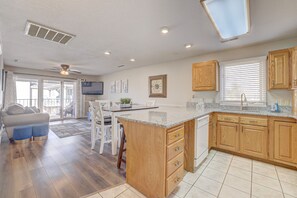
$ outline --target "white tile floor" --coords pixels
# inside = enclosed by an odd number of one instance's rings
[[[214,197],[224,198],[297,198],[297,171],[292,170],[257,161],[252,160],[212,150],[205,161],[195,173],[187,173],[182,181],[176,189],[169,197],[172,198],[180,198],[184,197],[189,198],[216,198]],[[98,193],[87,198],[112,198],[116,197],[123,198],[140,198],[145,197],[130,186],[126,184]]]

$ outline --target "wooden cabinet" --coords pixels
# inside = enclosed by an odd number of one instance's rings
[[[267,140],[268,142],[268,131],[267,127],[262,126],[246,125],[241,125],[240,128],[240,152],[244,154],[259,158],[266,159],[267,157],[268,145]]]
[[[285,50],[281,50],[273,51],[269,52],[268,63],[269,83],[269,89],[289,89],[290,87],[290,50],[288,49],[283,49]]]
[[[218,122],[217,127],[217,147],[222,149],[231,151],[263,159],[267,159],[268,155],[268,122],[267,117],[251,116],[246,115],[230,114],[218,114],[217,117]]]
[[[205,62],[199,63],[194,63],[192,66],[192,90],[195,91],[218,91],[218,62],[214,60],[212,61]]]
[[[293,97],[292,104],[293,110],[293,114],[297,116],[297,89],[293,91]]]
[[[274,136],[273,140],[274,150],[273,149],[274,154],[273,156],[274,160],[281,162],[297,163],[297,125],[296,123],[284,122],[275,121],[274,124]]]
[[[292,58],[291,57],[292,65],[292,87],[293,89],[297,89],[297,47],[293,48],[292,48],[291,52]]]
[[[222,122],[218,122],[217,127],[217,147],[223,149],[233,151],[239,151],[239,124],[235,123]]]
[[[209,150],[212,147],[216,147],[216,117],[213,113],[211,116],[210,114],[209,121],[209,138],[208,136],[209,142]]]

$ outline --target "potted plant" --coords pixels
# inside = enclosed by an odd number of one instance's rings
[[[132,102],[130,98],[121,98],[120,101],[121,104],[120,105],[121,108],[128,108],[132,107]]]

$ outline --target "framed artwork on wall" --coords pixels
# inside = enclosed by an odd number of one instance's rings
[[[112,81],[110,85],[110,92],[112,93],[116,93],[116,82],[114,81]]]
[[[122,91],[121,87],[122,89],[121,84],[121,80],[117,80],[115,81],[116,87],[116,93],[121,93]]]
[[[149,97],[155,97],[166,98],[167,96],[167,75],[160,75],[156,76],[150,76],[149,79]]]
[[[122,87],[122,93],[128,93],[128,80],[123,80],[121,81],[122,85],[121,83]]]

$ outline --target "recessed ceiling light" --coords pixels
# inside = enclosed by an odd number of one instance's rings
[[[169,28],[165,26],[161,28],[161,33],[163,34],[167,34],[169,32]]]
[[[187,48],[187,49],[192,47],[194,45],[190,44],[185,44],[185,48]]]
[[[109,51],[105,51],[104,54],[107,55],[111,55],[111,52]]]
[[[135,59],[133,58],[130,59],[131,62],[135,62]]]

